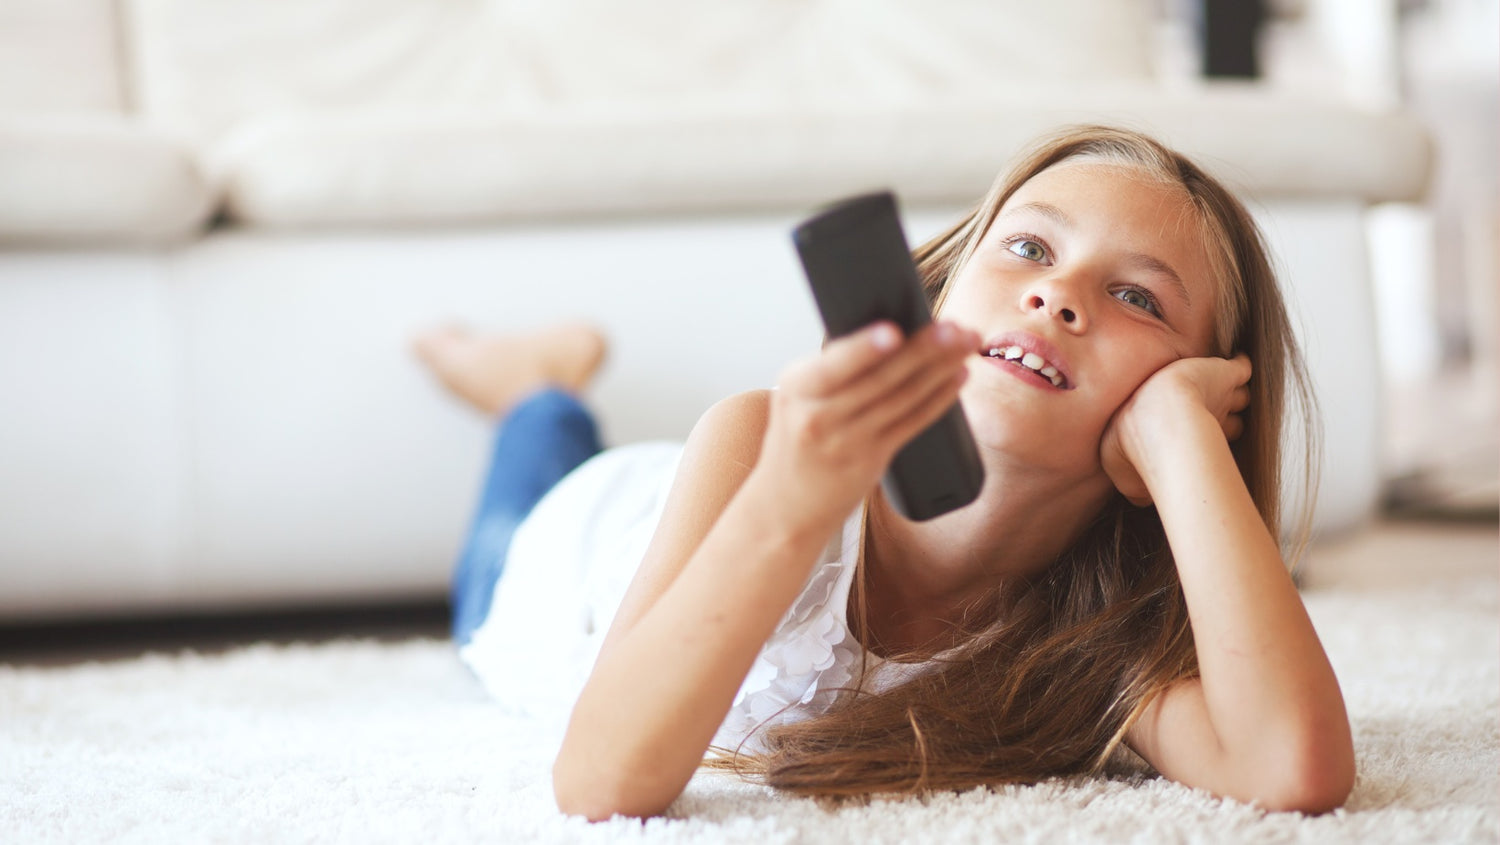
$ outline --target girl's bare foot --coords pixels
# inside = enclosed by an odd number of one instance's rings
[[[526,334],[510,335],[483,334],[459,325],[445,325],[416,335],[411,342],[416,355],[452,393],[488,415],[498,417],[525,395],[550,383],[576,393],[583,390],[604,360],[607,344],[602,333],[590,325],[568,324]]]

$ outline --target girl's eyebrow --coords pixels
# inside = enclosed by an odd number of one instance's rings
[[[1064,226],[1072,226],[1073,222],[1069,216],[1055,205],[1039,201],[1032,201],[1003,212],[1002,216],[1009,216],[1026,212],[1034,212],[1050,219]]]
[[[1137,269],[1163,277],[1190,308],[1192,299],[1185,284],[1178,273],[1169,264],[1155,256],[1146,253],[1134,252],[1126,256],[1127,263]],[[1060,207],[1041,201],[1032,201],[1003,212],[1001,216],[1006,217],[1027,212],[1035,213],[1052,220],[1062,226],[1070,227],[1074,224],[1072,220]]]

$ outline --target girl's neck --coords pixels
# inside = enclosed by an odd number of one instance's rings
[[[989,606],[996,589],[1039,573],[1073,543],[1107,501],[1113,490],[1106,478],[1084,479],[1062,478],[1055,473],[1028,472],[1014,468],[987,466],[985,487],[972,505],[924,522],[909,521],[897,513],[883,494],[878,492],[869,500],[863,564],[869,640],[865,645],[883,655],[910,652],[936,653],[963,640],[967,612]]]

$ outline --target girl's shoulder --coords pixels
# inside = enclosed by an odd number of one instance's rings
[[[744,479],[744,471],[756,464],[769,422],[771,406],[769,390],[760,389],[734,394],[715,403],[702,414],[686,440],[682,468],[689,478],[683,480],[707,483],[710,488],[717,488],[726,484],[737,488]]]
[[[731,395],[717,402],[704,413],[695,428],[695,433],[702,430],[715,435],[715,439],[730,438],[737,440],[751,440],[758,445],[766,430],[770,418],[772,389],[754,389]]]

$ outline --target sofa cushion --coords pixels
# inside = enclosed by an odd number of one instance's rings
[[[218,147],[213,160],[232,217],[250,224],[281,226],[440,222],[593,213],[729,210],[810,205],[872,187],[891,187],[911,202],[973,202],[1024,143],[1065,123],[1104,121],[1144,129],[1185,150],[1249,196],[1361,198],[1372,201],[1415,198],[1426,181],[1429,153],[1425,133],[1409,118],[1232,89],[1166,95],[1146,86],[1093,86],[1088,93],[1038,90],[982,101],[933,99],[904,106],[736,107],[708,102],[541,110],[524,115],[433,110],[400,110],[269,120],[243,127]],[[1267,144],[1267,127],[1287,127]]]
[[[1152,73],[1151,6],[1138,0],[805,0],[790,3],[752,0],[317,0],[273,4],[259,0],[129,0],[126,6],[140,106],[152,118],[212,139],[245,120],[343,110],[398,109],[425,106],[502,109],[675,98],[711,98],[720,102],[819,105],[851,100],[885,102],[1022,85],[1039,80],[1082,81],[1145,79]]]
[[[0,3],[0,113],[27,113],[124,112],[125,92],[122,78],[115,4],[114,0],[5,0]]]
[[[200,229],[213,211],[214,197],[189,147],[165,134],[126,119],[104,116],[71,118],[0,116],[0,211],[0,243],[15,244],[88,242],[155,243],[181,238]]]

